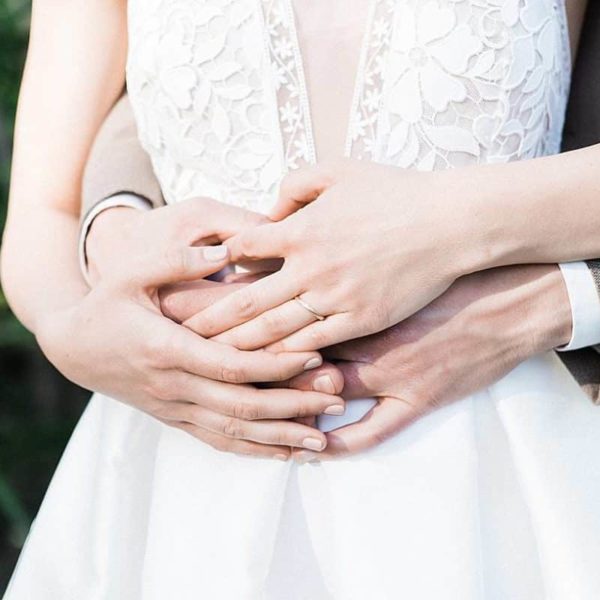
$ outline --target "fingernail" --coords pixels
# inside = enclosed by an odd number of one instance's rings
[[[320,460],[318,455],[311,452],[300,451],[294,454],[294,460],[299,464],[316,463]]]
[[[304,366],[304,370],[311,370],[316,368],[322,365],[322,361],[323,362],[321,357],[314,357],[307,361]]]
[[[314,380],[313,385],[313,390],[318,392],[330,394],[335,394],[335,388],[332,380],[329,375],[321,375]]]
[[[208,246],[203,249],[203,253],[205,260],[213,262],[217,262],[221,261],[227,257],[229,251],[227,246],[223,245],[218,246]]]
[[[302,445],[305,448],[316,451],[320,451],[324,449],[325,445],[320,439],[307,437],[303,440]]]
[[[281,453],[279,453],[274,456],[275,459],[286,462],[288,459],[288,455]]]
[[[345,412],[345,407],[342,405],[334,405],[327,407],[323,412],[328,415],[332,415],[339,416],[343,415]]]

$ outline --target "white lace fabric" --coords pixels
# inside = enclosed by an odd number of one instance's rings
[[[453,168],[480,163],[506,162],[555,153],[559,150],[570,77],[570,58],[564,0],[372,0],[364,33],[350,115],[339,114],[348,121],[344,155],[422,170]],[[266,211],[273,200],[278,181],[286,171],[317,160],[313,131],[310,102],[291,0],[130,0],[130,51],[128,65],[129,90],[144,146],[149,152],[169,203],[195,195],[208,195],[255,210]],[[331,86],[337,85],[332,71]]]

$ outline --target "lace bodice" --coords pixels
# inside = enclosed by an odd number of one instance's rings
[[[348,124],[344,155],[420,170],[455,168],[476,163],[504,162],[555,153],[559,150],[570,75],[570,58],[564,0],[371,0],[363,34],[350,114],[338,114]],[[128,86],[143,145],[149,153],[168,202],[204,195],[263,212],[272,204],[280,178],[287,170],[317,161],[310,104],[292,0],[129,0],[130,48],[128,62]],[[336,85],[336,71],[329,78],[333,90]]]

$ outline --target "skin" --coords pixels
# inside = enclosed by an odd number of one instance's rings
[[[98,125],[121,89],[124,58],[124,3],[92,0],[83,7],[73,0],[59,0],[49,5],[39,1],[35,5],[30,49],[19,108],[9,217],[5,235],[2,259],[3,286],[15,311],[36,334],[45,351],[63,372],[85,384],[91,370],[103,381],[89,382],[100,389],[113,379],[124,379],[131,385],[124,390],[106,388],[106,392],[134,403],[140,389],[152,389],[148,396],[153,403],[181,407],[169,391],[177,373],[190,368],[188,363],[170,364],[188,357],[198,339],[160,314],[161,289],[177,287],[181,279],[197,279],[210,271],[204,259],[189,259],[185,249],[159,246],[161,253],[146,264],[137,263],[135,272],[120,267],[112,280],[102,281],[89,293],[79,274],[75,255],[79,185],[83,164]],[[459,176],[420,178],[390,170],[385,175],[374,166],[372,170],[346,169],[344,162],[320,166],[318,172],[302,172],[291,188],[295,192],[283,197],[274,218],[284,218],[305,202],[309,202],[322,193],[350,197],[349,189],[374,190],[384,180],[391,198],[378,197],[384,210],[390,200],[397,202],[397,194],[390,193],[399,186],[417,197],[431,197],[429,211],[438,221],[428,234],[439,240],[445,251],[430,257],[418,244],[426,239],[403,237],[406,247],[412,247],[413,256],[400,252],[394,255],[392,275],[378,264],[379,271],[367,269],[357,273],[364,281],[381,274],[385,281],[398,272],[404,278],[391,288],[397,290],[414,288],[414,281],[431,281],[432,272],[420,270],[412,264],[422,264],[433,271],[433,281],[412,304],[400,295],[402,309],[381,307],[368,314],[371,297],[355,297],[355,289],[348,287],[345,291],[347,297],[322,294],[323,299],[340,300],[332,310],[347,303],[347,311],[359,319],[365,314],[367,326],[363,331],[371,333],[413,313],[446,290],[450,293],[456,282],[467,273],[503,264],[509,255],[514,262],[551,262],[598,255],[597,228],[593,209],[597,185],[594,175],[598,160],[598,148],[589,151],[552,159],[539,159],[533,175],[516,165],[508,169],[484,167]],[[345,210],[331,216],[324,212],[325,202],[318,202],[279,223],[257,226],[254,233],[240,233],[230,238],[231,260],[256,259],[261,254],[286,257],[284,269],[276,276],[287,276],[286,295],[291,292],[292,246],[275,250],[281,224],[293,229],[296,259],[301,251],[313,252],[306,264],[317,265],[303,284],[315,283],[325,271],[331,275],[323,280],[332,285],[333,266],[321,260],[314,248],[301,247],[299,232],[310,233],[309,224],[319,228],[344,214],[344,219],[365,221],[363,239],[374,240],[373,231],[381,231],[381,224],[363,213],[356,196]],[[223,423],[207,413],[208,407],[195,404],[193,416],[187,405],[184,412],[156,416],[187,430],[222,450],[274,455],[289,452],[287,437],[267,437],[261,427],[261,443],[256,429],[249,433],[247,422],[257,419],[255,408],[244,413],[239,405],[234,409],[236,421],[223,428]],[[203,359],[190,370],[198,369],[194,385],[214,383],[216,365],[223,363],[218,359],[206,366],[217,346],[227,348],[225,344],[201,340],[214,345],[194,353]],[[529,220],[528,227],[507,217],[502,233],[495,228],[499,216],[509,217],[519,209],[525,220],[532,215],[538,216],[541,205],[545,214],[556,214],[562,230],[558,231],[542,219]],[[291,385],[301,389],[309,389],[329,373],[335,392],[340,389],[339,371],[328,365],[325,371],[292,380]],[[107,356],[113,358],[116,343],[120,344],[127,338],[127,352],[119,356],[121,370],[98,373],[105,361],[99,360],[98,347],[105,348]],[[439,197],[445,194],[443,203],[452,206],[453,221],[464,212],[467,227],[448,232],[439,229],[446,222]],[[265,372],[241,367],[236,361],[241,356],[236,353],[231,363],[233,376],[238,382],[266,376]],[[304,419],[324,411],[325,404],[307,409],[307,403],[299,401],[288,417]],[[347,320],[337,334],[315,338],[320,348],[347,338],[352,325]],[[373,395],[384,398],[402,395],[389,380],[378,390],[372,383],[370,389]],[[227,226],[217,227],[218,211],[215,206],[215,221],[211,232],[203,232],[205,239],[227,238]],[[393,220],[390,238],[406,229],[400,215],[390,210],[385,222]],[[239,303],[239,294],[263,284],[268,278],[249,286],[236,289],[216,307],[234,298]],[[257,234],[262,234],[270,227],[262,253],[253,244]],[[458,268],[444,262],[454,249],[457,244]],[[176,397],[192,397],[191,388],[181,385]],[[35,292],[41,279],[48,282],[44,298]],[[544,339],[551,337],[541,324],[534,337]],[[419,213],[423,232],[431,224],[427,215]],[[487,191],[484,198],[472,198],[472,189]],[[367,447],[362,442],[346,442],[350,453],[354,447]],[[262,311],[255,310],[242,314],[242,322]],[[369,439],[374,443],[383,436],[372,430]],[[323,240],[339,249],[339,238]],[[133,272],[145,274],[132,282],[128,276]],[[274,380],[284,377],[279,363]],[[232,446],[232,440],[245,442],[243,448]],[[201,322],[185,324],[201,331]],[[240,303],[237,307],[261,308],[257,305]],[[225,318],[221,327],[224,331],[232,326]],[[565,307],[564,297],[551,308]],[[333,396],[327,396],[327,402],[341,403]],[[137,365],[129,364],[133,357],[141,357]],[[331,455],[339,455],[343,450],[331,448]],[[541,311],[546,318],[551,310],[545,306]],[[184,272],[183,266],[194,264],[194,269]],[[200,396],[205,397],[206,389],[197,388]],[[299,435],[295,435],[290,445],[297,445]],[[270,358],[264,352],[258,354],[268,362]],[[86,340],[77,339],[84,329]],[[362,357],[369,354],[359,345]],[[421,411],[427,402],[416,403]],[[287,423],[280,421],[272,424],[281,427]],[[324,311],[315,296],[315,306]],[[297,327],[300,316],[291,319]],[[111,321],[115,322],[114,330],[107,327]],[[36,248],[37,254],[31,257],[31,248]],[[73,340],[67,348],[64,339]],[[373,352],[374,357],[389,354]],[[165,336],[155,334],[163,328]],[[391,372],[390,366],[379,371]],[[524,247],[523,239],[532,242]],[[132,371],[141,378],[130,377]],[[69,24],[69,35],[63,30]],[[338,235],[345,229],[339,225]],[[295,428],[299,423],[287,422]],[[277,331],[279,338],[286,332]],[[434,265],[427,266],[431,257]],[[148,380],[156,387],[148,387]],[[474,234],[473,239],[463,236]]]
[[[343,395],[347,401],[357,398],[375,397],[379,402],[358,422],[327,433],[327,447],[321,454],[302,450],[294,452],[294,458],[300,462],[340,458],[366,450],[390,438],[419,418],[442,406],[470,395],[497,381],[529,357],[567,343],[570,339],[571,317],[562,276],[556,266],[529,265],[494,269],[461,278],[441,297],[405,321],[379,334],[328,348],[324,354],[328,360],[335,362],[344,380]],[[329,373],[333,382],[339,382],[339,378],[327,364],[316,372],[300,376],[291,382],[292,388]],[[555,318],[549,320],[548,315],[552,310]]]
[[[126,3],[122,0],[91,0],[83,4],[77,0],[36,1],[33,6],[30,42],[18,109],[8,217],[2,247],[1,265],[3,289],[15,314],[32,330],[46,355],[65,376],[87,388],[106,393],[185,430],[218,449],[264,456],[288,455],[295,444],[325,445],[325,438],[319,431],[293,421],[276,421],[272,419],[306,417],[343,404],[339,397],[321,394],[258,389],[252,382],[287,379],[322,361],[316,352],[278,355],[264,352],[245,353],[224,345],[202,339],[162,315],[157,304],[158,288],[178,282],[202,277],[223,267],[227,260],[208,261],[201,246],[193,248],[185,245],[193,240],[212,244],[232,234],[234,225],[246,226],[248,215],[203,198],[143,218],[151,240],[139,253],[132,246],[111,264],[111,276],[89,290],[79,271],[76,254],[80,201],[80,184],[86,159],[97,129],[123,88],[126,47]],[[182,235],[186,223],[200,223]],[[39,282],[44,281],[44,294],[39,294]]]

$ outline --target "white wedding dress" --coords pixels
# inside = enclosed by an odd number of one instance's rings
[[[435,412],[372,450],[341,461],[302,465],[224,454],[121,403],[99,395],[94,396],[72,436],[28,539],[5,600],[400,600],[597,600],[600,596],[600,409],[593,406],[553,352],[530,359],[492,387]],[[518,160],[558,152],[570,76],[569,40],[563,0],[380,0],[347,2],[347,30],[333,22],[323,24],[320,34],[308,25],[311,2],[283,0],[129,0],[129,89],[144,146],[151,156],[168,203],[203,194],[263,212],[273,203],[280,177],[286,170],[316,161],[317,145],[352,157],[425,170]],[[373,401],[353,403],[349,416],[359,417]],[[319,425],[330,430],[349,417],[326,417]],[[347,127],[345,147],[339,134]],[[326,37],[340,35],[339,44]]]

